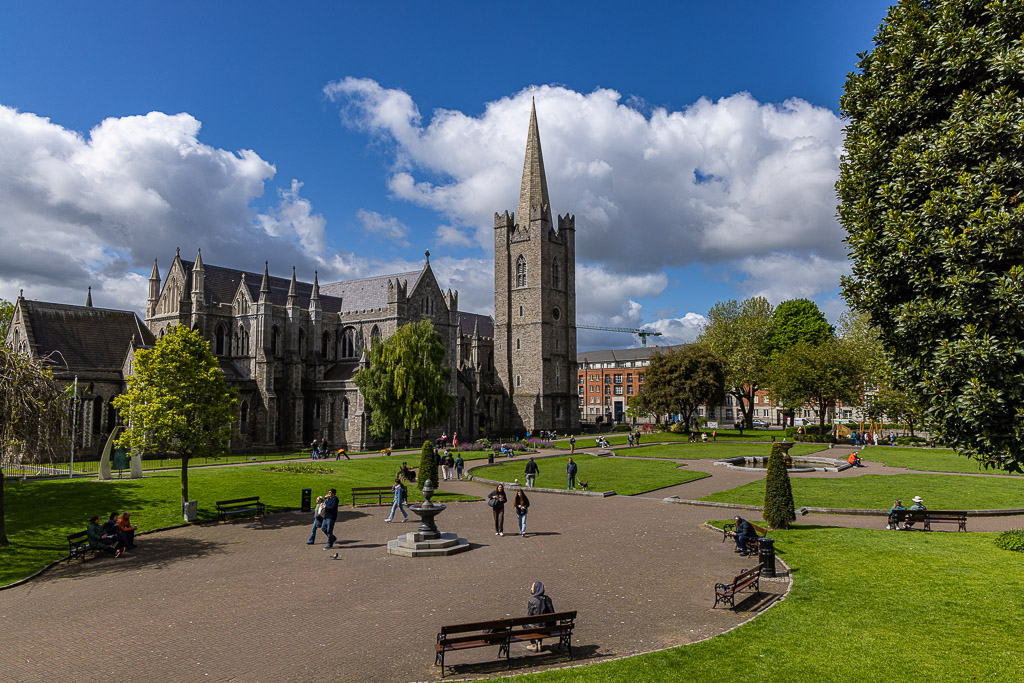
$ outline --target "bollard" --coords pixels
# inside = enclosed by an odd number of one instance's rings
[[[759,560],[762,565],[761,576],[769,578],[776,578],[776,569],[774,543],[774,539],[768,538],[761,538],[759,541]]]
[[[311,510],[312,490],[309,488],[303,488],[301,494],[301,512],[310,512]]]

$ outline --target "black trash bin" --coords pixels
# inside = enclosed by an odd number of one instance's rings
[[[761,538],[759,541],[759,560],[762,565],[761,576],[772,578],[776,577],[776,569],[774,543],[774,539],[768,538]]]
[[[488,456],[488,464],[494,464],[494,455],[492,451]]]
[[[312,510],[311,505],[311,499],[312,489],[308,488],[303,488],[301,496],[301,511],[305,512],[309,512]]]

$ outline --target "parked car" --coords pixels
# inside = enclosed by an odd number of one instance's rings
[[[755,418],[752,421],[753,428],[761,428],[766,429],[770,427],[769,423],[761,419]]]

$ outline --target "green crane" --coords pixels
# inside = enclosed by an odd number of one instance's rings
[[[639,336],[643,347],[647,347],[647,336],[662,336],[661,332],[630,328],[596,326],[584,325],[576,325],[577,329],[586,329],[619,332],[635,334]]]

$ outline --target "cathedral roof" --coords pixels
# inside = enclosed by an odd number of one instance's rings
[[[23,315],[27,321],[26,331],[34,354],[41,357],[52,355],[52,363],[63,371],[65,362],[68,370],[120,370],[133,338],[137,345],[148,346],[155,344],[156,339],[135,312],[19,299]]]
[[[479,336],[483,338],[494,338],[494,323],[493,318],[489,315],[463,312],[459,312],[459,316],[460,334],[467,336],[472,336],[475,327]]]
[[[383,308],[387,307],[388,297],[388,280],[409,282],[407,292],[411,293],[415,287],[424,271],[412,271],[403,273],[383,275],[354,280],[324,284],[320,285],[321,298],[327,295],[336,299],[341,299],[341,311],[350,311]],[[324,303],[324,309],[328,311],[328,307]]]
[[[211,303],[231,303],[244,274],[250,298],[254,301],[258,301],[263,277],[262,273],[258,273],[223,267],[204,263],[204,292],[207,301]],[[286,306],[291,279],[271,276],[269,278],[270,300],[273,305]],[[297,302],[300,307],[308,307],[313,290],[313,284],[297,281],[296,286]],[[337,311],[342,302],[325,295],[321,286],[321,305],[326,310]],[[185,269],[186,277],[190,277],[195,262],[183,260],[180,261]]]

